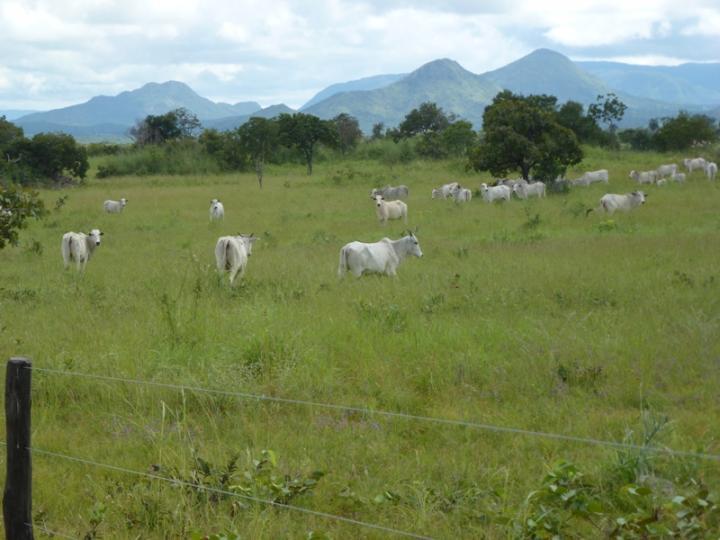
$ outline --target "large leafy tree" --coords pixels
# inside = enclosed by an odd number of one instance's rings
[[[582,103],[570,100],[563,104],[557,111],[557,119],[560,124],[572,130],[575,134],[580,142],[585,143],[594,143],[601,142],[603,138],[603,133],[596,120],[593,116],[585,113]]]
[[[270,159],[277,148],[279,143],[279,126],[277,121],[259,117],[252,117],[244,124],[237,129],[237,134],[240,147],[245,154],[248,155],[253,164],[257,177],[260,189],[263,187],[264,165]]]
[[[184,108],[179,108],[160,115],[149,115],[132,127],[129,132],[130,136],[134,138],[136,143],[140,146],[151,144],[159,144],[176,139],[193,137],[201,128],[201,124],[197,117],[191,112]]]
[[[438,133],[445,130],[454,118],[450,115],[446,114],[436,103],[430,102],[424,102],[417,108],[408,113],[398,127],[397,135],[401,138],[408,138],[416,135],[430,133]]]
[[[303,155],[307,168],[307,175],[312,174],[314,156],[317,144],[322,143],[333,147],[336,143],[336,132],[331,121],[325,121],[313,115],[302,113],[289,114],[285,113],[278,117],[279,132],[280,140],[284,145],[297,148]]]
[[[38,133],[31,139],[22,138],[15,139],[6,151],[7,155],[17,156],[11,161],[15,162],[15,170],[9,176],[15,176],[14,172],[20,171],[19,178],[31,180],[46,180],[61,181],[65,175],[77,178],[85,178],[89,167],[87,152],[83,146],[78,144],[71,135],[60,133]]]
[[[476,170],[487,170],[496,176],[504,176],[513,171],[519,171],[523,178],[529,179],[531,175],[545,179],[553,179],[559,174],[563,174],[568,166],[576,164],[582,160],[583,154],[575,133],[558,122],[556,111],[556,98],[544,95],[521,96],[508,91],[503,91],[496,95],[491,105],[486,108],[483,117],[484,137],[478,146],[469,153],[469,165]]]

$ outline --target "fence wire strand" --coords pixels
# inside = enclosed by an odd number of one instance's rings
[[[212,493],[230,496],[287,510],[295,511],[323,518],[376,530],[404,537],[425,540],[432,540],[431,537],[380,525],[332,514],[251,496],[217,488],[196,484],[178,479],[168,478],[163,476],[109,464],[102,463],[88,459],[32,447],[28,449],[35,454],[61,459],[114,471],[166,482],[176,486],[192,488]]]
[[[534,430],[475,422],[409,414],[400,412],[321,402],[289,398],[184,385],[87,373],[69,371],[32,366],[27,368],[36,372],[138,385],[144,385],[176,390],[184,392],[194,392],[212,394],[251,400],[308,406],[346,412],[351,412],[439,424],[464,427],[500,433],[506,433],[614,448],[618,449],[639,451],[688,458],[720,461],[720,454],[687,451],[661,447],[652,447],[636,444]]]
[[[35,531],[39,531],[43,533],[49,537],[55,537],[72,540],[78,540],[79,537],[75,536],[72,536],[49,529],[47,527],[37,524],[26,523],[24,524],[29,527]]]

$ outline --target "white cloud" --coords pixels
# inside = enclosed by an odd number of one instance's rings
[[[715,0],[576,0],[571,6],[558,0],[536,0],[419,2],[410,0],[320,0],[310,3],[297,0],[152,0],[67,0],[0,0],[0,51],[0,106],[8,108],[34,100],[39,106],[57,106],[83,101],[99,93],[110,94],[138,87],[149,81],[182,80],[206,96],[222,96],[226,101],[259,100],[265,105],[282,100],[295,107],[325,86],[337,82],[382,73],[411,71],[425,62],[442,57],[453,58],[472,71],[481,72],[499,67],[543,45],[577,56],[614,57],[645,63],[675,62],[688,52],[653,49],[653,44],[689,36],[714,36],[720,34],[720,13]],[[720,46],[693,52],[693,60],[720,60]]]

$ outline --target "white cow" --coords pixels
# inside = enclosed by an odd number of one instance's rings
[[[677,164],[674,163],[670,164],[664,164],[659,166],[656,170],[658,178],[671,177],[677,173]]]
[[[663,186],[667,184],[668,180],[667,178],[661,178],[657,180],[655,184],[657,186]]]
[[[576,186],[587,186],[591,184],[600,182],[605,183],[609,183],[609,175],[607,169],[603,169],[599,170],[586,172],[579,178],[574,180],[570,180],[571,185]]]
[[[78,271],[83,271],[89,259],[97,247],[101,242],[101,237],[104,233],[97,229],[93,229],[88,233],[81,233],[69,232],[64,234],[62,238],[61,251],[63,258],[65,270],[69,267],[71,262],[75,262]]]
[[[422,257],[422,252],[417,239],[411,231],[408,235],[396,240],[386,238],[374,243],[365,243],[357,241],[351,242],[342,247],[340,251],[338,271],[338,276],[343,277],[348,270],[358,277],[365,273],[379,273],[394,276],[400,263],[409,255]]]
[[[432,198],[440,198],[445,199],[451,196],[453,192],[457,189],[462,188],[458,182],[452,182],[443,185],[439,188],[433,189]]]
[[[640,184],[653,184],[657,181],[658,177],[658,172],[653,170],[654,171],[636,171],[634,170],[629,173],[629,177],[633,179]]]
[[[217,199],[212,199],[210,209],[209,211],[210,221],[216,221],[224,219],[224,205]]]
[[[218,272],[222,273],[226,271],[230,271],[230,284],[233,285],[237,275],[243,276],[248,262],[248,258],[252,253],[252,248],[254,243],[258,238],[252,234],[248,235],[241,234],[236,236],[225,236],[218,238],[215,249],[216,264]]]
[[[384,225],[390,220],[403,218],[405,223],[407,224],[407,205],[402,201],[397,200],[393,201],[386,201],[382,195],[376,195],[373,197],[376,207],[376,214],[380,222]]]
[[[126,205],[128,201],[126,198],[121,198],[120,201],[110,200],[106,200],[103,204],[104,210],[108,213],[121,213]]]
[[[707,162],[704,158],[700,157],[696,158],[684,158],[683,162],[688,172],[688,173],[692,173],[696,169],[704,170]]]
[[[645,203],[647,195],[642,191],[636,191],[628,194],[605,194],[600,200],[600,205],[597,210],[601,209],[611,215],[616,211],[629,211]],[[586,212],[588,214],[595,209],[590,209]]]
[[[685,181],[686,177],[685,173],[679,173],[675,172],[669,179],[675,182],[682,183],[686,182]]]
[[[392,186],[388,186],[381,188],[376,188],[371,191],[371,198],[373,198],[377,195],[382,195],[386,200],[393,201],[391,200],[406,199],[409,195],[409,190],[406,185]]]
[[[466,188],[459,187],[451,193],[456,203],[461,202],[469,202],[472,198],[472,194],[471,190]]]
[[[714,181],[716,177],[718,171],[718,167],[716,163],[714,162],[708,162],[705,166],[705,173],[708,179],[712,181]]]
[[[514,185],[513,192],[521,199],[525,200],[533,196],[540,198],[546,197],[546,187],[544,183],[540,181],[529,183],[525,180],[521,180]]]
[[[503,199],[510,202],[511,196],[511,189],[507,186],[504,185],[488,187],[487,183],[481,183],[480,189],[483,199],[487,202],[494,202],[492,201]]]

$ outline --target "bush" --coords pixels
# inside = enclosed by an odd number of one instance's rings
[[[106,157],[98,165],[97,178],[104,178],[112,176],[132,175],[141,176],[163,174],[172,175],[195,174],[211,174],[221,172],[223,169],[217,160],[207,154],[195,140],[187,139],[172,141],[159,145],[149,145]]]

